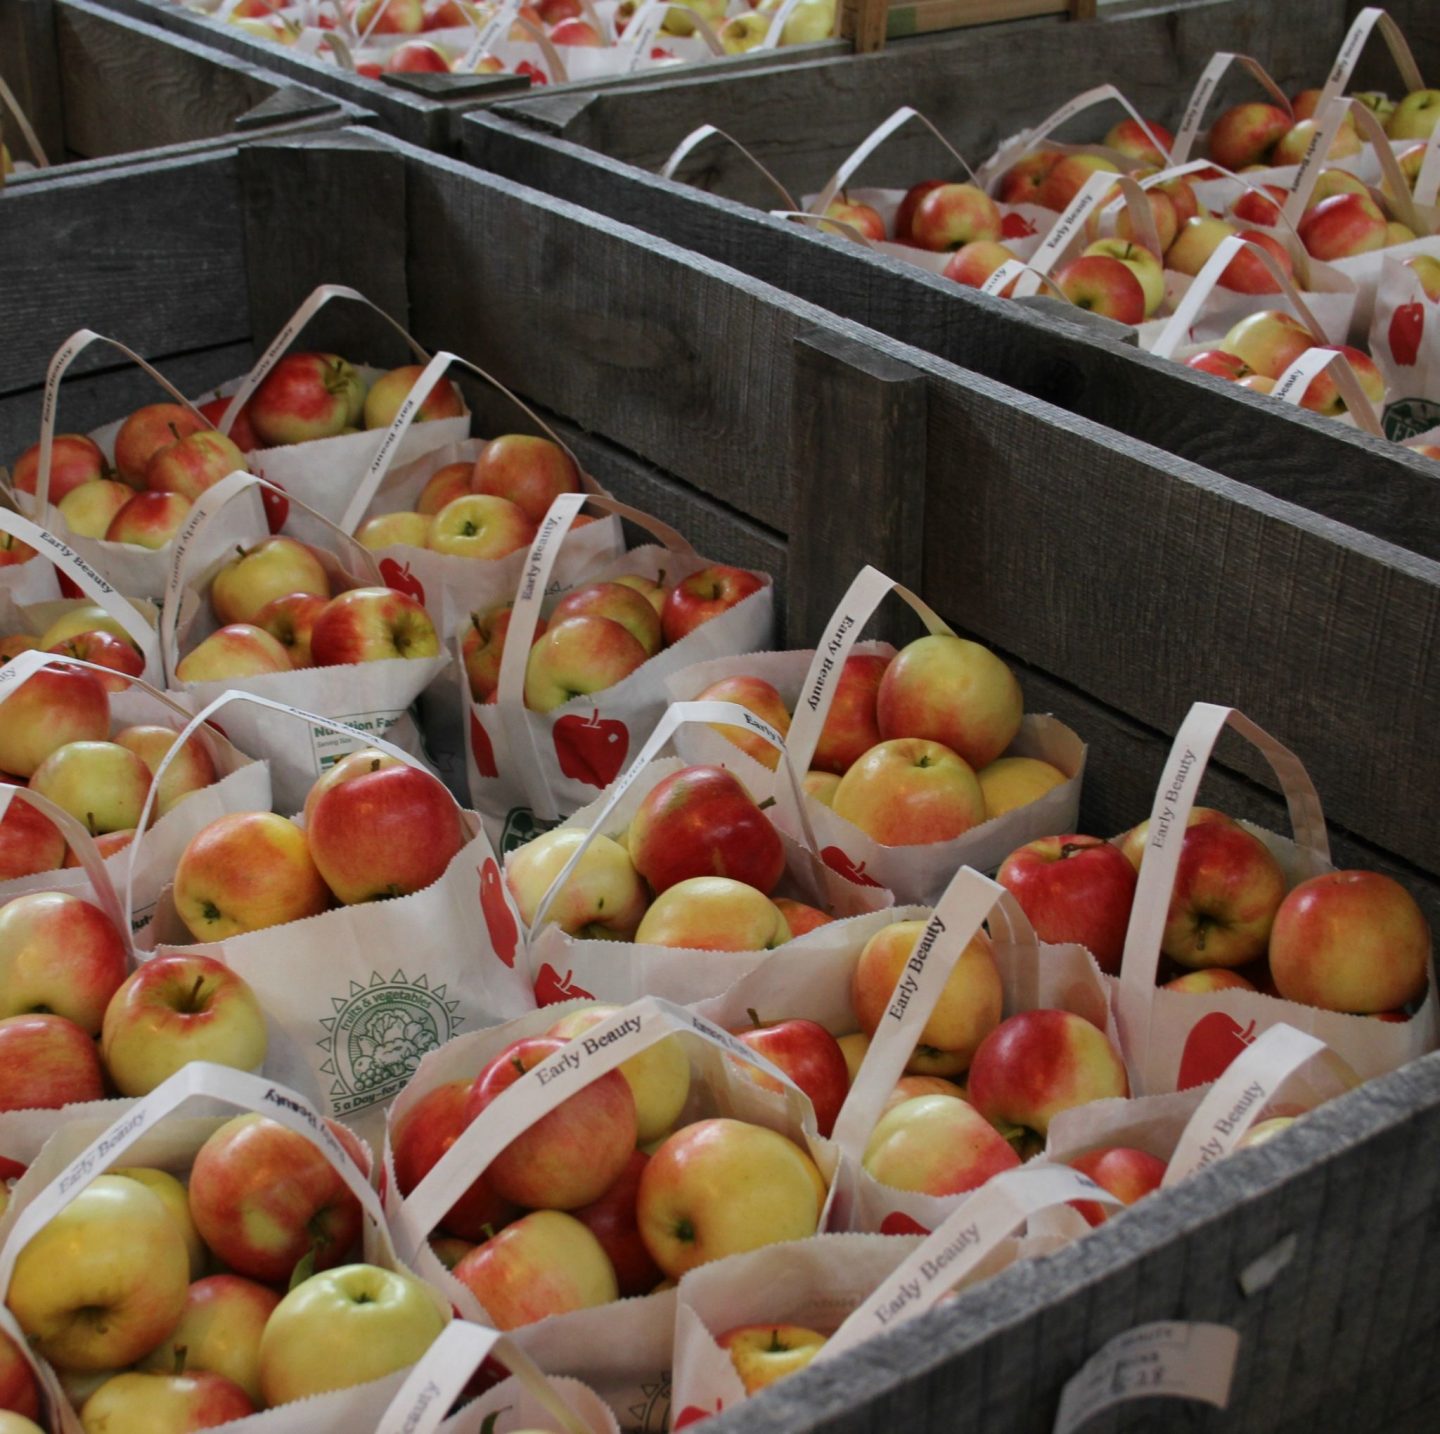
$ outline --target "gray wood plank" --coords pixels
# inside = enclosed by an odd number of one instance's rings
[[[48,160],[53,164],[64,158],[64,122],[61,79],[55,39],[54,0],[10,0],[0,7],[0,73],[32,125]],[[9,116],[0,108],[0,119],[13,157],[32,159]]]

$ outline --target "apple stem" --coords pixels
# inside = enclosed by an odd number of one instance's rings
[[[1065,859],[1079,853],[1090,849],[1090,844],[1070,843],[1063,843],[1059,853],[1060,859]]]
[[[86,812],[86,822],[89,832],[92,837],[98,836],[98,825],[95,816],[93,812]]]
[[[185,1372],[188,1355],[188,1346],[180,1345],[173,1348],[174,1360],[172,1374],[177,1377],[183,1375]]]
[[[486,1241],[494,1238],[496,1232],[492,1223],[486,1222],[479,1228]]]
[[[755,1008],[747,1008],[747,1014],[752,1023],[752,1026],[758,1029],[763,1027],[764,1023],[761,1020]]]
[[[178,428],[174,421],[170,421],[166,424],[173,436],[174,441],[179,441],[181,436],[178,431]]]
[[[193,1013],[199,1009],[199,1000],[204,981],[204,974],[197,976],[189,994],[185,1008],[186,1013]]]

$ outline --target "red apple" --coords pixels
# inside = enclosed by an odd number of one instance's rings
[[[1385,392],[1385,381],[1374,361],[1364,352],[1348,345],[1327,345],[1318,347],[1337,350],[1345,356],[1363,392],[1377,410],[1383,407]],[[1347,411],[1348,406],[1338,387],[1333,371],[1327,369],[1309,382],[1300,405],[1309,410],[1335,417]]]
[[[858,230],[864,237],[874,242],[884,241],[886,237],[884,221],[878,212],[869,204],[851,201],[843,193],[829,204],[825,211],[825,218],[843,222]],[[837,232],[835,226],[820,224],[822,232]]]
[[[999,241],[1002,237],[1002,223],[999,208],[984,192],[971,183],[940,184],[919,198],[909,222],[909,238],[921,248],[940,252],[956,250],[976,240]]]
[[[1245,191],[1231,207],[1231,214],[1235,220],[1250,226],[1273,227],[1278,224],[1281,210],[1288,197],[1288,191],[1279,185],[1266,184]]]
[[[1324,261],[1351,257],[1385,247],[1388,243],[1387,222],[1373,203],[1357,194],[1336,194],[1305,212],[1298,227],[1299,238],[1312,257]]]
[[[282,645],[287,651],[292,667],[302,668],[313,665],[312,641],[315,624],[329,603],[329,598],[314,593],[296,592],[273,598],[256,613],[255,624]]]
[[[102,1099],[105,1095],[104,1078],[95,1042],[81,1027],[57,1014],[11,1015],[0,1020],[0,1110],[58,1109],[68,1104]]]
[[[811,760],[811,768],[842,774],[867,751],[882,740],[877,711],[878,690],[890,659],[876,655],[852,654],[846,658],[836,682],[832,702]]]
[[[416,513],[432,517],[451,501],[472,491],[471,480],[473,465],[466,462],[456,462],[442,466],[428,479],[415,504]]]
[[[771,899],[784,918],[793,940],[819,927],[833,922],[836,918],[812,906],[790,898],[777,897]]]
[[[488,441],[476,460],[470,479],[471,491],[505,498],[519,506],[535,526],[543,521],[555,497],[561,493],[581,491],[580,473],[567,451],[549,439],[525,434],[507,434]]]
[[[1174,143],[1174,137],[1166,127],[1151,119],[1146,119],[1143,124],[1132,118],[1126,118],[1112,127],[1104,137],[1103,144],[1143,164],[1163,168],[1169,165],[1169,153]]]
[[[814,1109],[819,1134],[828,1138],[849,1089],[849,1074],[844,1055],[835,1037],[818,1023],[804,1018],[794,1018],[765,1025],[758,1024],[758,1018],[751,1012],[754,1028],[735,1032],[740,1041],[781,1069],[810,1099]],[[772,1084],[758,1072],[737,1062],[747,1075],[765,1085]]]
[[[1159,1188],[1166,1171],[1166,1162],[1142,1150],[1116,1146],[1090,1151],[1067,1162],[1073,1168],[1088,1176],[1108,1192],[1120,1199],[1128,1206]],[[1091,1226],[1100,1225],[1108,1218],[1109,1208],[1097,1201],[1074,1201],[1073,1205]]]
[[[192,499],[178,492],[160,491],[145,491],[134,494],[112,519],[104,535],[106,541],[130,544],[159,550],[169,544],[192,508]]]
[[[1185,832],[1162,942],[1162,952],[1188,967],[1240,966],[1264,954],[1274,917],[1286,890],[1284,874],[1264,843],[1236,823],[1209,822],[1189,827]]]
[[[312,660],[319,667],[396,658],[416,659],[438,656],[441,650],[435,627],[424,607],[412,597],[390,588],[368,587],[352,589],[332,599],[316,619],[311,635]]]
[[[289,354],[280,359],[255,390],[247,405],[252,430],[262,445],[273,446],[305,442],[335,436],[356,422],[364,382],[353,366],[335,354],[302,352]]]
[[[695,696],[697,701],[711,700],[732,702],[744,707],[767,723],[783,737],[788,734],[792,718],[777,689],[769,682],[756,676],[739,675],[723,678],[711,684]],[[780,759],[779,751],[757,733],[731,724],[710,724],[713,729],[769,770],[776,770]]]
[[[52,440],[49,502],[57,507],[69,493],[83,484],[108,478],[109,472],[103,452],[91,438],[77,434],[56,434]],[[13,485],[18,491],[35,494],[38,480],[39,443],[26,450],[16,461],[12,476]]]
[[[1293,116],[1286,110],[1269,103],[1253,102],[1231,107],[1220,115],[1209,132],[1208,151],[1210,159],[1232,172],[1266,161],[1271,150],[1293,126]]]
[[[411,72],[447,74],[451,72],[450,61],[440,47],[429,42],[417,40],[403,43],[390,52],[381,67],[385,73],[407,73]]]
[[[144,659],[132,643],[106,631],[87,631],[57,643],[47,650],[55,654],[68,656],[113,671],[114,677],[94,674],[108,693],[126,692],[133,685],[129,679],[140,677],[144,670]]]
[[[649,1157],[642,1150],[634,1150],[613,1184],[596,1200],[575,1210],[573,1216],[596,1237],[614,1269],[620,1298],[648,1294],[663,1279],[663,1274],[645,1246],[638,1227],[637,1200],[641,1178]]]
[[[39,1390],[30,1366],[17,1345],[4,1330],[0,1328],[0,1411],[7,1411],[32,1420],[40,1418]],[[16,1434],[26,1434],[22,1429]]]
[[[1107,255],[1085,255],[1063,266],[1054,276],[1054,282],[1064,296],[1079,308],[1097,313],[1121,323],[1132,325],[1141,323],[1145,316],[1145,295],[1140,281],[1128,265]]]
[[[624,627],[643,647],[648,658],[659,651],[662,643],[660,618],[654,607],[643,595],[632,588],[615,582],[599,582],[585,585],[566,594],[555,607],[550,618],[551,623],[559,623],[571,617],[591,615],[609,618]]]
[[[1018,256],[1003,244],[986,240],[976,240],[962,246],[955,251],[942,272],[944,277],[970,287],[981,288],[995,271]],[[1000,297],[1012,297],[1013,284],[1006,286]]]
[[[365,398],[363,412],[363,421],[365,429],[388,428],[423,372],[422,365],[414,364],[393,369],[376,379]],[[437,379],[420,403],[414,418],[415,422],[463,416],[466,410],[458,389],[449,379],[442,376]]]
[[[1250,370],[1244,359],[1239,356],[1220,349],[1212,349],[1196,354],[1185,360],[1185,366],[1198,371],[1212,374],[1230,381],[1236,381],[1248,375]]]
[[[272,673],[287,673],[293,670],[288,650],[267,632],[251,623],[235,623],[220,628],[205,638],[180,660],[175,669],[175,677],[181,683],[229,680]]]
[[[497,689],[505,642],[512,616],[512,605],[507,603],[484,612],[471,613],[461,644],[461,654],[469,685],[472,700],[477,703],[488,702]],[[536,638],[543,636],[548,628],[545,620],[541,619],[536,628]]]
[[[294,539],[283,536],[272,536],[241,552],[217,573],[211,588],[211,604],[221,624],[253,623],[263,607],[277,597],[296,592],[304,592],[330,597],[330,581],[323,566],[313,552]]]
[[[692,574],[678,583],[667,593],[662,611],[662,624],[666,645],[673,644],[701,625],[733,607],[765,586],[763,579],[755,573],[722,565],[714,565]]]
[[[1313,345],[1314,340],[1301,323],[1285,311],[1263,310],[1248,315],[1233,326],[1225,336],[1221,347],[1240,358],[1254,374],[1276,379],[1303,353]]]
[[[1064,156],[1061,151],[1036,151],[1025,155],[1008,169],[1000,179],[997,195],[1001,203],[1008,206],[1023,204],[1042,204],[1041,195],[1049,173]],[[897,216],[897,238],[902,236]],[[930,181],[931,187],[938,185],[939,181]]]
[[[241,451],[246,453],[261,446],[250,421],[250,406],[248,402],[242,406],[230,427],[228,436]],[[221,396],[196,405],[197,409],[214,427],[218,428],[231,402],[231,397]]]
[[[548,712],[578,696],[603,691],[628,677],[648,660],[644,647],[623,627],[612,619],[595,615],[583,615],[550,624],[542,637],[535,642],[527,660],[524,693],[525,705],[533,711]]]
[[[1068,154],[1060,156],[1051,167],[1034,201],[1044,207],[1063,212],[1096,172],[1118,172],[1118,167],[1110,160],[1091,154]]]
[[[116,469],[121,479],[137,489],[145,487],[145,473],[151,459],[158,451],[192,434],[205,430],[209,426],[189,408],[175,403],[145,405],[131,414],[118,430],[114,445]]]
[[[0,823],[0,882],[6,882],[60,867],[64,861],[67,849],[66,841],[51,820],[24,799],[12,800]],[[3,910],[0,910],[0,923],[3,923]]]
[[[52,1014],[64,1017],[92,1036],[98,1035],[106,1007],[125,979],[128,950],[120,933],[100,908],[68,892],[42,891],[17,896],[0,907],[0,1018],[29,1014]],[[22,801],[13,801],[10,810],[34,810]]]
[[[863,1157],[864,1169],[876,1180],[889,1187],[937,1196],[957,1195],[982,1186],[991,1176],[1020,1165],[1019,1158],[1003,1135],[967,1102],[944,1095],[923,1095],[898,1103],[882,1116],[871,1133]]]
[[[851,766],[835,789],[831,809],[883,846],[911,846],[951,840],[986,821],[983,795],[973,769],[961,756],[941,743],[916,737],[887,740],[872,748]]]
[[[648,908],[635,931],[635,943],[710,951],[770,950],[792,939],[780,910],[763,893],[742,882],[724,876],[698,876],[668,886]]]
[[[145,468],[145,485],[150,491],[176,493],[194,501],[201,493],[233,472],[247,470],[245,455],[232,440],[214,429],[203,429],[185,436],[154,454]]]
[[[1219,286],[1238,292],[1250,294],[1280,293],[1280,285],[1258,255],[1250,249],[1242,249],[1231,260],[1219,278]],[[1293,261],[1284,246],[1270,234],[1254,230],[1243,230],[1236,236],[1265,251],[1287,276],[1293,276]]]
[[[18,778],[28,778],[49,754],[70,741],[107,739],[110,731],[109,699],[99,679],[88,671],[59,665],[38,670],[0,704],[0,770]]]

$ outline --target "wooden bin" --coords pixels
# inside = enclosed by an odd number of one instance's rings
[[[866,53],[880,48],[886,40],[950,30],[969,26],[1045,16],[1077,20],[1095,18],[1097,0],[841,0],[839,32],[854,41],[857,52]]]
[[[52,348],[80,322],[124,337],[192,393],[238,371],[317,281],[352,283],[401,319],[427,347],[453,349],[506,380],[549,415],[604,485],[678,525],[708,554],[776,574],[787,641],[809,643],[860,562],[875,562],[1015,662],[1032,710],[1055,710],[1090,742],[1083,829],[1114,832],[1146,813],[1170,734],[1194,697],[1234,702],[1301,752],[1327,803],[1340,862],[1395,870],[1439,918],[1429,803],[1440,774],[1430,723],[1439,696],[1432,637],[1440,618],[1440,567],[794,298],[735,270],[549,196],[376,134],[352,130],[130,167],[95,179],[14,194],[0,213],[0,272],[17,275],[10,344],[0,351],[0,455],[33,439],[39,381]],[[1355,1427],[1405,1429],[1440,1396],[1440,1370],[1421,1357],[1440,1309],[1427,1261],[1440,1250],[1434,1145],[1440,1120],[1440,1056],[1349,1095],[1259,1151],[1231,1160],[1053,1258],[1013,1269],[826,1375],[808,1374],[716,1423],[717,1430],[1048,1430],[1062,1383],[1106,1337],[1143,1319],[1216,1318],[1240,1324],[1246,1337],[1226,1431],[1327,1428],[1341,1409]],[[1277,828],[1284,819],[1262,773],[1226,748],[1234,764],[1207,778],[1206,798]],[[61,426],[83,430],[144,399],[93,370],[65,387]],[[386,362],[376,321],[336,310],[314,342]],[[1293,1233],[1297,1252],[1264,1295],[1238,1296],[1238,1271]],[[143,255],[153,283],[118,293],[115,263]],[[481,433],[515,419],[473,393]],[[172,275],[193,272],[203,252],[206,266],[181,297]],[[94,245],[95,215],[106,216],[108,246]]]
[[[905,42],[874,55],[720,80],[507,103],[465,122],[467,159],[648,230],[836,312],[1081,415],[1188,458],[1287,503],[1296,503],[1431,559],[1440,558],[1440,516],[1434,463],[1349,428],[1145,354],[1066,309],[995,299],[845,241],[769,215],[780,199],[734,151],[714,141],[697,151],[681,173],[695,184],[667,181],[654,174],[684,135],[711,122],[749,146],[796,196],[817,191],[870,129],[903,104],[913,104],[976,160],[1077,92],[1110,80],[1143,112],[1171,122],[1208,57],[1218,49],[1254,54],[1269,65],[1281,83],[1296,87],[1325,77],[1354,6],[1342,0],[1200,0],[1073,26],[1040,22],[966,31],[935,42]],[[1400,0],[1389,7],[1409,36],[1423,73],[1440,76],[1440,7],[1427,0]],[[944,155],[915,125],[885,146],[895,175],[918,179]],[[1365,59],[1358,78],[1367,84],[1395,86],[1383,48]]]
[[[13,188],[146,158],[176,156],[234,143],[237,134],[277,136],[365,120],[366,111],[222,52],[182,40],[153,25],[105,10],[87,0],[6,0],[0,7],[0,73],[31,123],[51,167],[15,173],[8,182]],[[15,158],[31,160],[17,126],[0,105],[0,123]]]
[[[100,0],[107,8],[138,17],[195,43],[215,47],[286,76],[296,82],[343,99],[374,114],[377,125],[400,138],[442,152],[453,152],[459,144],[459,116],[501,98],[531,91],[526,77],[506,74],[461,76],[404,73],[375,80],[345,71],[333,64],[265,42],[185,7],[176,0]],[[779,68],[820,57],[835,58],[852,52],[849,41],[832,40],[791,47],[764,55],[746,54],[680,67],[669,78],[744,71],[754,67]],[[639,81],[619,76],[602,81],[546,87],[548,93],[614,89]]]

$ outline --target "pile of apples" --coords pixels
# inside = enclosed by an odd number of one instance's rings
[[[114,925],[97,906],[69,892],[39,891],[15,897],[0,910],[0,1110],[53,1109],[112,1096],[144,1096],[190,1060],[207,1060],[245,1071],[260,1068],[268,1045],[263,1012],[248,985],[225,965],[199,954],[162,957],[143,963],[127,977],[127,947]]]
[[[218,941],[321,914],[336,904],[349,905],[414,894],[435,882],[468,840],[457,805],[436,777],[373,748],[350,753],[316,781],[306,798],[301,822],[270,812],[231,813],[216,819],[193,837],[182,854],[174,876],[172,896],[177,915],[197,942]]]
[[[18,1256],[5,1301],[35,1351],[51,1363],[86,1429],[150,1431],[208,1428],[271,1407],[380,1378],[419,1360],[449,1319],[423,1282],[402,1271],[347,1261],[359,1255],[363,1218],[360,1203],[314,1142],[260,1115],[241,1115],[218,1127],[196,1151],[184,1181],[168,1170],[121,1166],[98,1176],[28,1242]],[[0,1331],[0,1406],[38,1419],[38,1389],[13,1344]],[[345,1126],[326,1123],[362,1174],[370,1166],[364,1148]]]
[[[36,650],[73,658],[109,669],[117,675],[98,679],[107,692],[123,692],[130,684],[128,679],[140,677],[144,670],[144,659],[133,638],[117,620],[96,603],[81,603],[64,611],[38,636],[25,632],[13,632],[0,637],[0,665],[23,652]]]
[[[806,1149],[768,1127],[732,1118],[706,1118],[675,1127],[691,1098],[691,1069],[684,1045],[671,1035],[566,1098],[498,1153],[442,1219],[431,1245],[502,1330],[662,1288],[703,1263],[770,1244],[815,1235],[827,1192],[826,1182]],[[542,1036],[515,1040],[469,1081],[456,1081],[433,1088],[397,1123],[392,1140],[398,1190],[407,1196],[475,1118],[525,1073],[618,1012],[619,1006],[592,1006],[569,1012]]]
[[[59,805],[97,837],[102,855],[109,856],[131,842],[158,767],[178,739],[177,731],[159,724],[128,725],[113,733],[109,696],[103,680],[89,671],[64,664],[38,670],[0,706],[0,780],[25,785]],[[16,799],[0,822],[0,880],[11,880],[77,863],[56,825],[28,803]],[[202,743],[192,738],[164,771],[156,796],[154,818],[162,817],[186,797],[218,779],[213,760]]]
[[[581,491],[580,473],[568,452],[549,439],[522,434],[504,434],[486,443],[475,461],[445,464],[428,479],[412,511],[394,511],[370,517],[356,532],[357,540],[373,551],[396,545],[419,547],[455,556],[495,559],[529,546],[556,495]]]
[[[1427,987],[1430,937],[1423,914],[1403,885],[1380,873],[1356,869],[1325,873],[1289,887],[1283,870],[1265,844],[1236,821],[1212,808],[1191,811],[1160,949],[1180,974],[1161,974],[1166,990],[1208,992],[1230,988],[1255,990],[1324,1010],[1402,1020]],[[1054,836],[1030,843],[1007,857],[996,877],[1019,900],[1043,942],[1085,944],[1108,974],[1118,973],[1137,880],[1150,834],[1146,820],[1114,843],[1083,835]]]
[[[910,643],[892,658],[854,653],[846,658],[804,785],[806,791],[884,846],[907,846],[946,841],[1030,801],[1069,779],[1063,771],[1038,759],[1003,755],[1018,733],[1023,715],[1022,690],[1008,666],[982,645],[947,634],[932,634]],[[785,734],[792,717],[775,686],[762,678],[746,675],[723,678],[698,695],[700,699],[733,700]],[[773,770],[778,759],[774,749],[741,729],[718,725],[716,730]]]
[[[526,666],[524,701],[529,710],[546,713],[581,695],[593,695],[622,681],[655,655],[763,588],[766,581],[754,572],[718,564],[700,570],[669,586],[640,574],[623,575],[579,588],[564,596],[538,628]],[[495,700],[512,605],[504,604],[469,617],[460,644],[472,700],[484,704]]]
[[[358,587],[333,595],[328,571],[310,547],[286,535],[275,535],[241,551],[215,575],[209,596],[214,616],[223,625],[200,641],[176,666],[175,675],[180,682],[206,682],[396,658],[421,659],[441,654],[438,632],[423,605],[409,594],[390,587]]]

